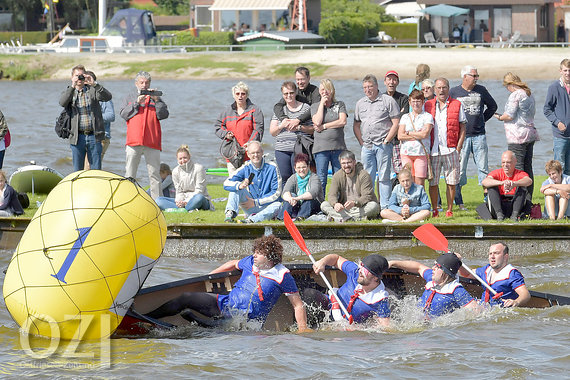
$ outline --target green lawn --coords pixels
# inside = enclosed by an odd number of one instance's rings
[[[440,217],[432,221],[439,223],[481,223],[481,219],[476,219],[477,215],[475,209],[483,200],[483,195],[482,188],[478,186],[476,178],[469,178],[467,185],[463,187],[462,191],[463,197],[467,211],[461,211],[454,205],[454,216],[451,218],[442,217],[440,212]],[[189,213],[165,213],[166,220],[168,224],[192,223],[209,224],[223,223],[226,200],[218,202],[214,202],[215,211],[196,211]],[[223,188],[221,184],[208,185],[208,189],[211,199],[226,198],[228,193]],[[533,203],[539,203],[544,204],[544,198],[539,190],[540,186],[547,176],[535,176],[535,190],[533,196]],[[32,217],[37,210],[37,206],[36,202],[45,199],[45,196],[32,196],[29,193],[30,199],[30,206],[25,212],[24,217]],[[569,221],[531,220],[527,220],[520,223],[569,223]],[[440,182],[440,193],[443,198],[445,207],[445,183],[442,179]],[[378,223],[378,220],[370,220],[362,223]],[[282,223],[279,221],[271,221],[267,223]],[[488,223],[501,223],[496,221],[489,221]],[[304,223],[315,223],[305,221]]]

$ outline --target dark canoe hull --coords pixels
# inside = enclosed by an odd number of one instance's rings
[[[219,294],[227,294],[242,274],[239,270],[196,277],[141,289],[135,297],[134,301],[129,311],[118,328],[113,335],[114,338],[143,336],[153,329],[167,329],[191,324],[179,315],[168,317],[157,320],[145,317],[144,315],[185,292],[209,292]],[[407,295],[421,295],[424,289],[425,281],[419,275],[392,269],[384,274],[383,279],[386,288],[391,295],[401,298]],[[284,331],[294,324],[294,317],[293,310],[286,297],[282,296],[269,315],[263,328],[270,330]],[[301,292],[307,288],[315,288],[326,293],[326,286],[320,277],[313,272],[311,264],[289,264],[289,268]],[[533,308],[545,308],[558,305],[570,305],[570,298],[550,294],[531,291],[531,301],[525,306]],[[327,268],[326,275],[333,287],[340,287],[346,280],[345,274],[335,268]],[[483,289],[478,282],[462,278],[461,283],[473,297],[480,297]]]

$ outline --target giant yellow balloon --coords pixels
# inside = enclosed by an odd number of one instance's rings
[[[13,318],[23,330],[31,334],[64,339],[95,339],[108,336],[116,329],[153,266],[160,256],[166,240],[166,223],[163,215],[154,201],[140,186],[123,177],[105,171],[92,170],[73,173],[63,179],[50,193],[30,222],[11,260],[5,277],[3,292],[6,305]]]

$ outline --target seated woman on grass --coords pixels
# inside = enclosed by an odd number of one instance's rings
[[[178,166],[172,171],[172,178],[176,190],[176,194],[175,198],[165,197],[160,197],[155,200],[161,210],[173,211],[214,210],[210,200],[206,185],[206,173],[203,166],[192,161],[188,145],[182,145],[177,151],[177,156]]]
[[[278,214],[278,219],[283,220],[284,211],[288,212],[292,218],[299,220],[305,219],[311,216],[318,213],[321,209],[320,205],[324,198],[321,182],[317,174],[310,172],[310,162],[308,154],[300,153],[295,156],[294,163],[295,174],[289,177],[283,189],[283,203]]]
[[[422,186],[413,183],[410,165],[407,164],[398,174],[399,184],[394,187],[389,202],[389,207],[381,211],[381,217],[385,220],[382,222],[388,222],[392,221],[399,222],[414,222],[429,218],[431,206],[427,194]]]

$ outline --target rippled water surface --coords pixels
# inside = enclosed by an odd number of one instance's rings
[[[120,339],[110,341],[110,368],[100,368],[98,359],[108,343],[82,343],[77,351],[84,355],[94,355],[95,359],[66,357],[57,353],[45,359],[34,359],[22,349],[19,332],[4,306],[0,310],[0,377],[10,378],[28,376],[79,378],[165,378],[172,379],[203,378],[311,378],[315,379],[371,377],[382,378],[470,378],[539,379],[561,377],[570,370],[569,336],[570,306],[541,309],[492,309],[478,316],[462,311],[441,318],[429,325],[422,323],[415,305],[416,299],[412,297],[398,302],[394,316],[394,331],[382,332],[366,326],[354,331],[343,331],[332,325],[310,334],[272,333],[257,330],[252,326],[244,330],[209,330],[197,327],[189,327],[175,332],[144,339]],[[511,261],[524,273],[529,289],[570,296],[567,274],[568,263],[567,252],[552,252],[534,256],[514,256]],[[217,258],[201,259],[167,257],[160,260],[147,281],[147,286],[203,274],[218,266],[222,261]],[[414,248],[380,253],[391,259],[413,257],[427,264],[433,261],[433,252]],[[30,338],[30,344],[37,355],[51,343],[44,339]],[[11,252],[4,251],[0,260],[0,268],[6,268]],[[354,260],[369,252],[351,252],[347,257]],[[305,262],[306,256],[295,256],[288,262]],[[467,262],[473,267],[480,263],[476,258]],[[317,259],[324,253],[314,252]]]

